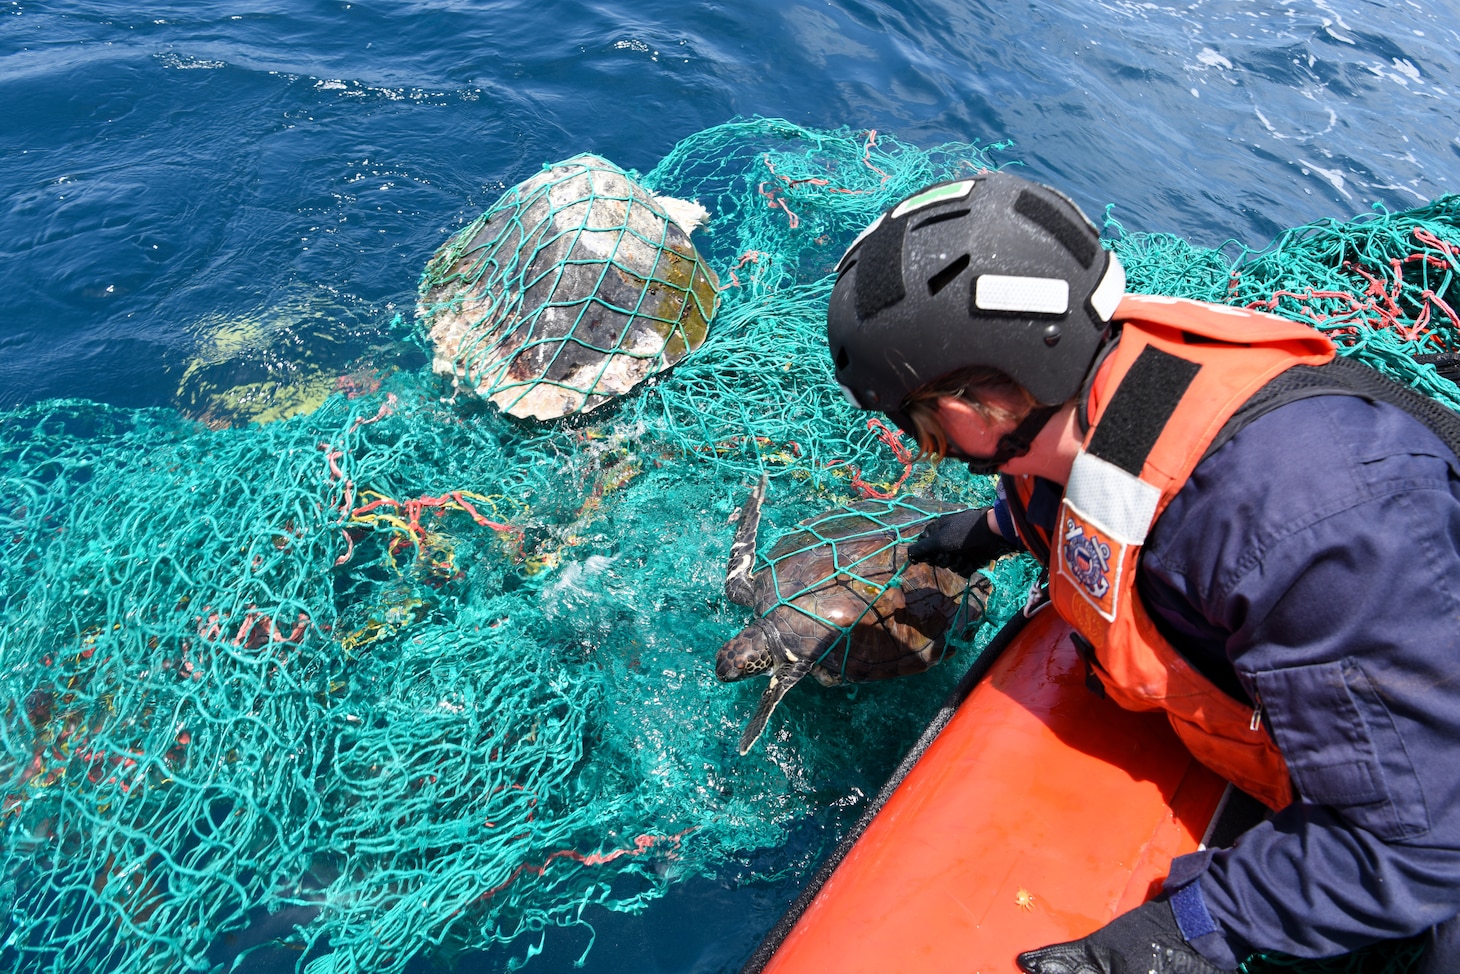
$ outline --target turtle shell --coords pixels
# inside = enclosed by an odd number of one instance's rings
[[[812,672],[822,683],[865,682],[922,672],[949,654],[945,640],[971,582],[950,570],[907,562],[906,549],[933,516],[963,508],[928,499],[908,499],[890,508],[885,502],[868,501],[805,520],[771,547],[755,576],[755,609],[786,638],[786,644],[818,660]],[[972,584],[988,585],[980,574]]]
[[[717,305],[718,281],[689,240],[689,231],[670,216],[665,204],[684,206],[682,201],[660,200],[616,166],[596,156],[582,155],[549,167],[508,191],[492,208],[442,246],[427,265],[419,287],[418,314],[433,348],[433,371],[451,377],[457,389],[487,400],[513,416],[543,420],[591,410],[675,363],[703,342]]]

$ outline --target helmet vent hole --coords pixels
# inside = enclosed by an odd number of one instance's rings
[[[966,217],[970,213],[970,209],[964,208],[940,213],[929,217],[916,224],[910,229],[914,232],[939,223]]]
[[[1099,249],[1098,236],[1091,226],[1082,227],[1073,221],[1051,202],[1025,189],[1017,198],[1014,209],[1021,216],[1038,225],[1053,237],[1087,270],[1091,267]]]
[[[968,254],[964,254],[929,278],[927,283],[930,297],[936,295],[956,279],[970,265],[970,258]]]

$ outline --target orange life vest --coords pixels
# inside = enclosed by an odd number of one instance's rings
[[[1135,589],[1135,564],[1152,524],[1183,485],[1229,418],[1261,387],[1293,365],[1322,365],[1335,355],[1333,343],[1311,328],[1266,314],[1172,298],[1127,296],[1114,315],[1124,326],[1118,346],[1098,367],[1089,398],[1090,427],[1071,470],[1052,537],[1032,530],[1023,516],[1034,479],[1010,477],[1017,523],[1031,551],[1049,551],[1050,597],[1055,609],[1088,642],[1088,663],[1112,700],[1130,710],[1164,709],[1178,736],[1201,762],[1275,809],[1292,801],[1291,781],[1284,761],[1260,719],[1260,711],[1225,693],[1182,657],[1158,631]]]

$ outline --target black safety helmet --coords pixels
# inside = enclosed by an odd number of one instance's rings
[[[1045,407],[1058,407],[1076,396],[1098,350],[1110,333],[1110,320],[1124,291],[1125,275],[1115,255],[1101,247],[1097,230],[1072,201],[1050,188],[1003,172],[932,185],[899,202],[864,231],[842,257],[828,309],[828,340],[838,382],[860,408],[882,411],[911,434],[902,405],[908,393],[954,370],[985,365],[1007,374]]]

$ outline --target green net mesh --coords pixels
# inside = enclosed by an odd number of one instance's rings
[[[944,636],[965,637],[981,619],[988,589],[988,580],[979,574],[968,580],[946,571],[910,564],[897,546],[909,543],[936,517],[965,508],[914,496],[868,499],[805,519],[756,558],[755,573],[770,605],[761,615],[779,614],[777,628],[797,641],[825,680],[860,681],[902,675],[943,660],[950,649]],[[811,621],[809,628],[797,616]]]
[[[761,474],[771,478],[762,551],[806,517],[878,498],[930,497],[953,506],[987,502],[990,481],[916,463],[898,435],[854,410],[835,390],[822,342],[829,275],[844,246],[881,210],[927,181],[996,166],[1001,145],[916,148],[872,132],[815,132],[780,120],[745,119],[690,136],[640,182],[655,193],[697,200],[714,216],[694,242],[723,285],[706,339],[673,368],[587,413],[546,425],[442,400],[439,379],[410,373],[357,383],[305,416],[216,431],[165,412],[57,400],[5,413],[0,433],[0,824],[3,828],[0,965],[42,972],[228,970],[277,936],[310,974],[401,971],[413,957],[489,948],[507,968],[527,962],[550,934],[589,949],[595,910],[637,911],[682,876],[731,876],[743,883],[805,869],[827,844],[779,852],[802,823],[822,823],[829,843],[860,809],[826,797],[873,793],[961,673],[957,664],[847,692],[813,689],[788,696],[761,745],[741,759],[734,745],[760,686],[718,684],[712,656],[752,615],[722,595],[734,511]],[[1114,242],[1141,287],[1244,302],[1279,296],[1278,313],[1315,317],[1351,347],[1440,395],[1455,395],[1411,353],[1453,349],[1453,262],[1454,202],[1301,230],[1238,260],[1159,237],[1124,235]],[[1014,557],[999,561],[976,651],[1021,604],[1033,566]],[[1405,273],[1392,320],[1305,289],[1339,290],[1389,312],[1357,265],[1395,292],[1391,256]]]
[[[723,271],[722,313],[702,347],[652,386],[552,427],[441,401],[438,380],[413,374],[360,382],[308,414],[265,425],[211,431],[164,411],[127,411],[85,402],[50,402],[8,413],[0,427],[0,473],[9,501],[0,512],[0,673],[4,848],[2,964],[41,972],[223,970],[274,935],[294,945],[309,971],[399,971],[417,954],[495,948],[504,966],[526,961],[553,926],[587,949],[586,909],[636,910],[680,875],[770,876],[808,861],[757,856],[824,811],[824,794],[870,794],[958,675],[951,667],[859,694],[804,692],[784,707],[763,749],[742,760],[733,747],[758,688],[725,688],[713,678],[713,652],[749,619],[722,597],[733,509],[762,471],[776,484],[766,534],[870,491],[933,490],[930,474],[829,390],[817,336],[825,270],[852,233],[905,188],[879,175],[906,165],[933,176],[926,153],[863,133],[815,133],[777,122],[748,122],[703,135],[647,184],[714,209],[716,232],[701,232],[706,263]],[[825,216],[793,186],[797,225],[783,206],[755,206],[758,182],[780,183],[779,172],[846,173]],[[989,485],[966,478],[938,488],[945,497],[986,498]],[[950,150],[945,170],[982,162],[980,148]],[[814,726],[834,718],[846,733],[817,743]],[[1017,597],[990,606],[1006,619]]]
[[[1128,234],[1107,215],[1107,228],[1115,233],[1114,248],[1127,269],[1129,290],[1252,307],[1311,324],[1333,338],[1342,352],[1376,368],[1450,406],[1460,410],[1460,387],[1440,374],[1436,365],[1453,369],[1460,346],[1460,225],[1460,196],[1447,196],[1414,210],[1394,214],[1378,208],[1371,215],[1348,222],[1325,220],[1287,231],[1260,252],[1232,242],[1215,249],[1196,248],[1179,238],[1168,234]]]

